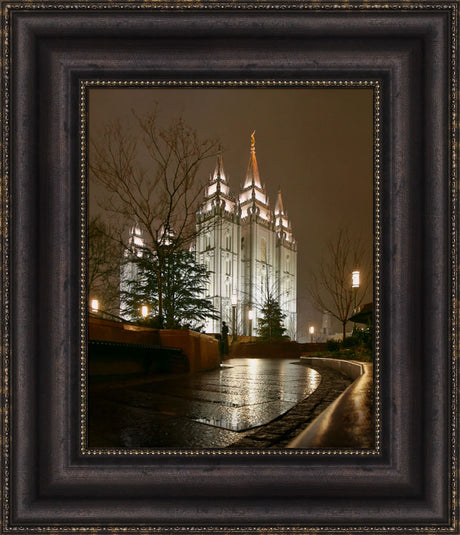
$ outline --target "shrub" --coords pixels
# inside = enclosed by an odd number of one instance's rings
[[[371,351],[373,348],[373,332],[371,327],[368,327],[368,328],[360,330],[356,330],[355,335],[358,340],[360,345]]]
[[[332,352],[339,351],[340,349],[340,342],[332,339],[328,339],[330,340],[327,340],[326,345],[327,350]]]
[[[360,339],[356,336],[349,336],[351,337],[346,337],[344,341],[343,339],[342,346],[344,348],[354,348],[360,345]]]

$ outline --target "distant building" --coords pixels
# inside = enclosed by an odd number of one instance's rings
[[[131,261],[127,262],[125,259],[133,254],[139,257],[142,256],[145,243],[142,231],[136,222],[132,227],[129,234],[127,246],[123,253],[124,260],[121,262],[120,275],[120,317],[129,321],[129,320],[134,319],[126,311],[126,305],[123,296],[123,292],[129,292],[129,282],[138,279],[139,273],[139,269],[137,264]]]
[[[322,315],[321,332],[320,331],[319,341],[323,342],[330,338],[331,332],[331,320],[330,313],[326,311],[323,311]]]
[[[255,151],[254,133],[251,137],[250,157],[242,189],[237,196],[232,195],[224,169],[222,155],[218,155],[216,167],[205,188],[204,198],[197,212],[197,224],[198,236],[195,248],[198,261],[206,266],[210,274],[210,281],[204,296],[213,301],[214,306],[220,315],[220,320],[209,320],[206,325],[206,332],[217,333],[221,331],[221,322],[226,321],[231,327],[233,318],[232,300],[235,304],[236,330],[238,335],[255,335],[262,307],[269,294],[279,301],[282,311],[286,314],[285,325],[288,334],[292,339],[296,338],[297,312],[296,308],[297,288],[297,248],[290,222],[279,190],[274,211],[271,210],[265,187],[261,181]],[[253,315],[252,323],[249,319],[250,309]]]

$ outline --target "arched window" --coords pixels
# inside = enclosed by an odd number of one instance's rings
[[[227,234],[225,240],[225,244],[226,250],[230,251],[231,249],[231,238],[230,234]]]
[[[225,271],[226,275],[230,275],[231,273],[231,263],[230,259],[227,258],[225,262]]]

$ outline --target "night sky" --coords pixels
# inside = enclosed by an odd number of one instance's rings
[[[339,88],[321,89],[311,88],[281,89],[192,89],[188,88],[170,89],[98,89],[90,89],[89,122],[90,137],[95,139],[102,126],[113,119],[120,119],[123,124],[134,124],[131,109],[139,116],[152,110],[157,102],[160,116],[166,125],[172,117],[182,116],[186,123],[196,129],[200,138],[216,138],[221,140],[223,147],[223,163],[233,193],[237,194],[244,178],[249,158],[251,132],[256,131],[256,154],[262,183],[266,185],[272,209],[275,205],[277,190],[281,188],[285,208],[291,221],[298,248],[298,337],[301,341],[307,338],[307,325],[313,324],[320,329],[322,316],[312,307],[307,290],[309,272],[318,266],[328,241],[335,239],[340,228],[346,227],[352,236],[360,237],[372,255],[373,223],[372,105],[372,89]],[[90,212],[93,216],[98,210],[96,199],[101,193],[96,186],[90,184]],[[215,159],[205,160],[200,168],[204,181],[215,168]],[[370,291],[366,301],[372,299]]]

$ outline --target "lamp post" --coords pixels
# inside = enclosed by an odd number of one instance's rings
[[[237,295],[236,293],[232,293],[231,299],[232,311],[232,341],[235,342],[237,337],[236,330],[236,310],[238,299],[237,300]]]
[[[313,343],[313,338],[315,329],[314,326],[310,326],[309,328],[310,338],[310,342]]]
[[[354,304],[353,313],[356,313],[357,305],[357,292],[360,285],[360,272],[358,271],[353,271],[352,274],[352,287],[354,290]]]
[[[99,303],[98,299],[92,299],[91,302],[91,312],[93,313],[97,313],[99,310]]]
[[[253,310],[251,309],[250,308],[248,312],[249,326],[249,333],[250,339],[252,342],[252,328],[253,314]]]
[[[360,285],[360,272],[357,270],[352,272],[352,288],[354,291],[354,303],[353,314],[356,314],[357,310],[357,292]],[[356,324],[354,321],[353,326],[353,334],[355,334],[356,330]]]

